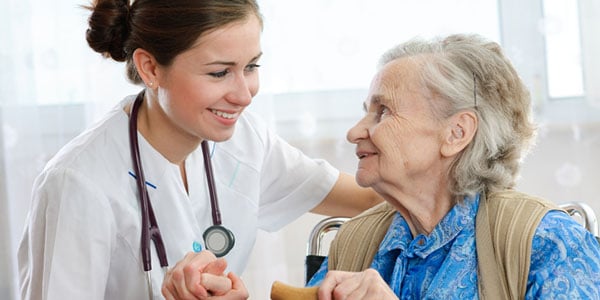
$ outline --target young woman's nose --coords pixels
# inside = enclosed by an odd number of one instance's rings
[[[238,75],[240,76],[236,76],[230,91],[227,98],[231,102],[241,106],[246,106],[250,104],[254,95],[257,93],[258,85],[258,79],[254,76]]]

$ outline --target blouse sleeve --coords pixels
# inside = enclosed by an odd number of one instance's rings
[[[537,229],[533,239],[530,269],[526,299],[600,299],[600,245],[592,234],[568,215],[559,211],[551,211],[545,215]]]

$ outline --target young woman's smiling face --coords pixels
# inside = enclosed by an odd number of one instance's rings
[[[258,61],[261,55],[260,38],[262,27],[258,18],[251,14],[247,20],[233,23],[202,35],[193,47],[177,56],[171,65],[159,67],[158,103],[170,126],[174,126],[173,132],[179,132],[191,139],[221,141],[227,140],[232,136],[236,122],[245,108],[256,94],[259,88]]]

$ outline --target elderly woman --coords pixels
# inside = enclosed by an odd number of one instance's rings
[[[513,190],[522,155],[534,136],[535,128],[530,119],[530,100],[528,91],[498,44],[474,35],[454,35],[429,42],[416,40],[394,47],[383,56],[365,104],[366,115],[348,132],[347,139],[356,145],[356,154],[359,159],[356,180],[361,186],[374,188],[387,202],[347,222],[338,233],[331,247],[328,258],[308,285],[319,285],[319,299],[492,299],[600,299],[600,247],[594,236],[564,212],[551,203]]]

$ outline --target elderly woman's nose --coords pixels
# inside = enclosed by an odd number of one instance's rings
[[[352,127],[349,130],[346,137],[349,142],[355,144],[362,139],[366,139],[368,135],[368,131],[366,126],[365,125],[365,119],[363,118],[357,123]]]

